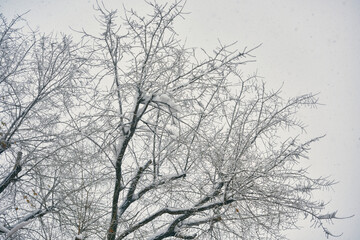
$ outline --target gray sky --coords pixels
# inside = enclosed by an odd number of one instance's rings
[[[306,160],[304,164],[313,166],[310,170],[312,176],[330,176],[340,182],[332,190],[317,196],[331,201],[328,207],[329,211],[338,210],[338,216],[356,215],[354,218],[336,222],[328,228],[335,233],[345,232],[340,239],[347,240],[359,239],[360,233],[360,177],[358,173],[360,166],[360,78],[360,1],[318,0],[289,1],[285,0],[262,1],[258,0],[188,0],[185,11],[192,12],[182,21],[178,22],[177,32],[187,40],[187,46],[201,47],[210,50],[216,46],[219,38],[224,44],[238,41],[238,48],[253,47],[261,43],[262,47],[256,50],[257,62],[244,66],[244,72],[249,74],[255,71],[266,80],[270,88],[279,88],[284,82],[283,95],[287,97],[310,92],[319,93],[320,101],[323,105],[317,108],[300,112],[301,119],[309,125],[307,133],[308,138],[326,134],[325,138],[313,145],[310,155],[310,160]],[[74,28],[96,29],[93,7],[94,0],[0,0],[0,11],[10,18],[16,14],[31,10],[26,17],[32,26],[39,26],[41,31],[69,32],[70,24]],[[291,231],[288,236],[293,240],[314,239],[326,239],[320,229],[308,229],[308,222],[301,222],[302,229]],[[144,5],[142,0],[103,0],[109,8],[122,8],[122,3],[142,12]]]

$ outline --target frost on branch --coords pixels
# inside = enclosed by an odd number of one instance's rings
[[[317,216],[317,218],[321,220],[322,219],[330,220],[332,219],[336,219],[337,217],[336,218],[337,211],[334,212],[322,215]]]

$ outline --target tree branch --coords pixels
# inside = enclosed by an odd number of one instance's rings
[[[14,181],[15,178],[22,169],[22,167],[20,163],[22,156],[22,152],[18,152],[14,168],[13,169],[8,175],[0,184],[0,193],[4,191],[12,181]]]

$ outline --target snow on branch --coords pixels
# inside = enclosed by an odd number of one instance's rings
[[[141,177],[143,172],[148,168],[152,161],[150,159],[149,161],[145,163],[145,165],[139,168],[134,178],[133,178],[130,186],[126,197],[121,206],[119,209],[119,216],[121,216],[134,200],[134,193],[136,189],[138,183]]]
[[[155,97],[153,97],[153,102],[158,103],[164,104],[168,106],[170,109],[176,111],[174,112],[178,112],[180,111],[179,107],[171,97],[167,94],[163,94],[159,95],[155,95]]]
[[[205,224],[211,222],[217,222],[222,220],[220,219],[222,219],[220,215],[216,215],[214,216],[202,218],[198,218],[196,219],[186,220],[182,221],[180,226],[188,227],[197,226],[203,224]]]
[[[33,219],[29,219],[29,220],[22,222],[21,222],[13,227],[6,235],[6,238],[4,239],[9,239],[9,237],[10,237],[16,232],[33,221]]]
[[[176,175],[166,178],[160,180],[149,185],[141,190],[139,193],[135,194],[134,193],[133,199],[136,200],[140,198],[143,195],[149,191],[161,185],[163,185],[167,183],[177,179],[186,177],[186,176],[185,172],[184,174]]]
[[[324,220],[339,219],[345,219],[353,217],[355,215],[353,215],[346,217],[338,217],[336,216],[337,212],[337,211],[334,212],[322,215],[317,216],[318,219],[321,220],[326,219]]]
[[[11,231],[7,228],[1,223],[0,224],[0,233],[7,233]]]
[[[229,200],[213,202],[199,207],[185,208],[181,209],[173,208],[164,208],[158,211],[146,218],[140,222],[128,228],[127,230],[120,234],[117,240],[123,239],[126,236],[135,231],[146,224],[163,215],[163,214],[178,215],[182,215],[182,216],[186,214],[186,217],[190,217],[193,214],[198,212],[202,212],[220,206],[227,205],[235,201],[234,199],[229,199]],[[158,239],[155,236],[154,239]],[[183,220],[182,217],[181,220]],[[176,221],[179,222],[181,221]]]

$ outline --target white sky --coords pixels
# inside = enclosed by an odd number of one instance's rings
[[[216,46],[218,39],[225,43],[238,42],[238,48],[253,47],[261,43],[262,47],[256,50],[257,62],[244,66],[244,72],[248,73],[257,70],[259,75],[265,78],[271,88],[278,88],[284,82],[283,93],[287,97],[308,92],[319,93],[320,101],[323,105],[318,108],[301,112],[301,117],[309,126],[307,136],[311,137],[327,134],[326,138],[313,145],[307,165],[312,165],[310,171],[313,176],[331,176],[339,182],[332,191],[320,195],[331,202],[328,211],[339,210],[338,215],[343,216],[355,214],[354,218],[337,222],[329,228],[335,233],[345,232],[339,239],[346,240],[358,239],[360,235],[360,177],[358,173],[360,168],[360,78],[360,0],[345,1],[335,0],[304,0],[300,1],[276,0],[269,1],[253,0],[188,0],[186,10],[191,13],[185,20],[178,22],[178,33],[187,40],[187,46],[201,47],[210,50]],[[81,28],[90,29],[96,24],[92,7],[95,0],[0,0],[0,11],[8,17],[30,10],[26,17],[32,26],[39,26],[41,31],[56,31],[68,32],[70,25],[77,29]],[[294,240],[313,239],[326,239],[321,230],[308,229],[308,223],[301,223],[304,228],[289,233],[289,238]],[[144,8],[144,2],[140,0],[104,0],[106,5],[114,9],[122,9],[122,3],[141,12]]]

